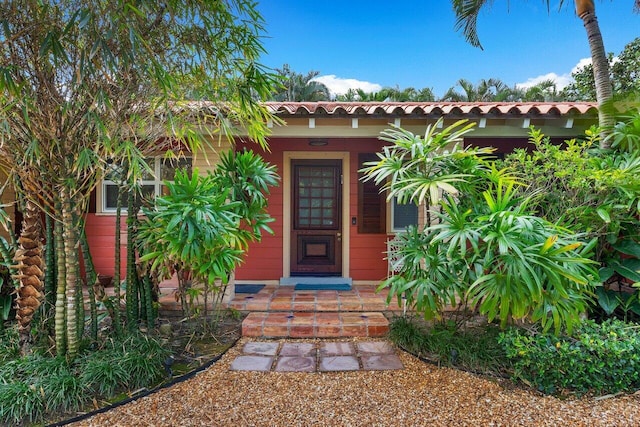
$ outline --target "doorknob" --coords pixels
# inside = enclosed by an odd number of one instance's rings
[[[336,233],[337,240],[340,241],[341,239],[342,233],[338,232],[339,233]]]

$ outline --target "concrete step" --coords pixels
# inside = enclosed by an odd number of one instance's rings
[[[248,337],[281,338],[327,338],[350,337],[380,337],[386,335],[389,330],[389,322],[382,312],[299,312],[251,312],[244,320],[242,324],[242,335]]]

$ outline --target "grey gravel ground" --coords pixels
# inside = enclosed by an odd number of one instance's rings
[[[456,370],[433,366],[399,350],[398,355],[405,368],[400,370],[329,372],[268,372],[230,371],[230,364],[238,356],[247,340],[243,339],[218,362],[191,379],[73,425],[79,426],[408,426],[640,426],[640,395],[622,395],[605,399],[583,398],[558,399],[515,387],[509,381],[484,378]]]

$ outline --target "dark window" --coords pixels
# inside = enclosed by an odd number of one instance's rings
[[[358,232],[365,234],[381,234],[386,232],[386,205],[385,194],[380,192],[380,186],[376,184],[373,180],[369,180],[364,183],[362,179],[364,174],[360,172],[358,174],[359,181],[358,190]],[[362,169],[365,162],[374,161],[378,159],[375,153],[360,153],[358,156],[358,170]]]
[[[404,231],[409,226],[418,224],[418,206],[415,204],[410,202],[406,204],[402,204],[398,203],[396,198],[394,197],[392,207],[392,227],[393,231]]]

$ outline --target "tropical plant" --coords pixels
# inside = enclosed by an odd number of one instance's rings
[[[597,239],[593,259],[600,264],[600,279],[604,286],[596,290],[598,304],[607,316],[616,315],[627,318],[640,309],[637,303],[637,293],[620,293],[620,284],[625,282],[634,283],[640,281],[640,269],[638,243],[640,200],[640,153],[637,149],[638,132],[635,115],[630,113],[628,122],[621,121],[609,136],[614,150],[603,153],[593,149],[598,146],[598,132],[590,129],[583,140],[571,139],[560,145],[555,145],[538,130],[531,129],[530,140],[534,147],[533,151],[517,150],[506,157],[503,164],[520,176],[527,177],[528,187],[523,188],[524,192],[536,194],[531,205],[536,214],[550,221],[581,232],[591,239]]]
[[[278,183],[274,167],[266,164],[261,157],[250,151],[238,153],[230,151],[221,154],[220,163],[214,172],[200,177],[196,168],[190,177],[185,171],[177,171],[174,182],[166,182],[168,194],[156,199],[154,209],[142,208],[145,216],[139,227],[138,244],[142,254],[140,261],[145,262],[149,270],[158,272],[165,277],[175,272],[179,281],[179,294],[184,314],[191,315],[188,300],[188,286],[196,282],[205,285],[205,295],[212,290],[215,296],[222,297],[231,273],[241,261],[250,241],[260,241],[262,231],[272,232],[267,223],[274,221],[266,212],[266,197],[269,187]]]
[[[30,295],[18,300],[18,315],[24,342],[28,343],[31,317],[42,301],[42,275],[43,267],[40,228],[42,209],[55,220],[57,267],[55,336],[58,353],[73,357],[78,351],[79,322],[83,319],[78,264],[78,245],[82,220],[91,192],[105,175],[107,159],[122,163],[136,153],[122,148],[127,141],[135,147],[152,146],[167,135],[178,138],[195,153],[211,142],[212,131],[219,138],[233,133],[232,122],[243,125],[253,140],[265,145],[266,123],[272,116],[256,100],[268,98],[275,77],[257,62],[263,50],[261,45],[262,19],[252,2],[229,0],[217,2],[130,2],[95,0],[50,3],[33,0],[4,1],[0,7],[0,43],[3,47],[0,54],[0,131],[3,142],[0,152],[1,163],[8,175],[14,178],[24,217],[19,250],[21,287]],[[130,183],[138,179],[129,168]],[[224,106],[213,103],[224,100]]]
[[[399,274],[391,277],[382,283],[381,287],[390,286],[390,295],[406,298],[408,306],[413,306],[427,318],[439,318],[447,305],[464,309],[475,308],[491,321],[498,319],[503,327],[513,319],[529,319],[542,325],[545,330],[553,327],[557,331],[564,327],[570,330],[580,319],[580,314],[586,309],[598,277],[597,272],[588,258],[596,241],[582,248],[577,236],[530,213],[525,199],[517,199],[514,181],[500,179],[483,193],[484,202],[476,201],[470,209],[461,209],[457,201],[450,196],[441,202],[443,213],[437,213],[439,223],[426,228],[421,232],[415,230],[402,237],[404,244],[402,251],[403,266]]]
[[[279,79],[279,85],[275,87],[275,91],[271,97],[276,101],[287,101],[291,102],[310,101],[328,101],[330,97],[329,89],[321,82],[314,80],[320,73],[317,71],[309,71],[306,75],[297,73],[291,70],[288,64],[284,64],[282,69],[276,69]]]
[[[640,105],[638,107],[620,115],[613,129],[611,134],[607,136],[608,139],[612,148],[618,151],[632,154],[640,152]]]
[[[512,360],[514,365],[513,378],[524,382],[546,393],[563,393],[567,391],[582,394],[589,392],[595,392],[601,394],[636,390],[640,385],[640,338],[637,325],[615,320],[607,321],[599,324],[586,319],[578,325],[573,336],[555,335],[532,330],[511,329],[502,334],[500,341],[506,352],[508,358]]]
[[[366,92],[362,89],[350,89],[344,94],[336,96],[336,100],[350,102],[354,101],[369,102],[424,102],[433,101],[436,99],[432,89],[426,87],[419,90],[412,87],[403,89],[386,87],[376,92]]]
[[[454,87],[448,89],[442,99],[443,101],[466,102],[506,101],[512,96],[512,89],[508,87],[505,83],[498,79],[483,79],[476,85],[469,81],[461,78],[457,83],[460,88],[462,88],[462,92],[456,91]]]
[[[424,229],[415,228],[400,236],[401,272],[382,282],[381,287],[390,287],[390,297],[406,298],[407,303],[428,318],[439,317],[446,306],[477,309],[491,320],[498,319],[503,326],[513,319],[527,318],[542,324],[544,328],[571,329],[579,319],[579,314],[585,310],[598,278],[597,272],[589,258],[597,241],[583,245],[579,236],[533,214],[529,207],[532,197],[520,197],[517,190],[521,185],[506,171],[491,167],[478,154],[486,155],[486,150],[472,149],[459,150],[453,143],[471,127],[458,123],[437,133],[436,129],[428,129],[424,139],[397,128],[383,132],[382,139],[393,143],[378,154],[379,161],[365,164],[366,179],[375,179],[391,197],[429,206],[439,204],[439,210],[429,209],[427,218],[434,217]]]
[[[557,90],[556,83],[552,80],[543,80],[532,86],[526,88],[516,87],[512,89],[512,93],[507,100],[512,101],[534,102],[553,101],[563,101],[564,92],[559,93]]]
[[[380,139],[390,144],[377,154],[379,160],[365,163],[365,167],[360,171],[365,174],[363,180],[374,180],[381,190],[387,192],[389,200],[397,198],[399,203],[413,203],[429,207],[438,203],[441,199],[443,192],[455,195],[459,193],[459,186],[473,185],[476,181],[469,178],[480,169],[487,169],[479,156],[490,155],[494,149],[486,148],[460,147],[464,135],[472,130],[474,124],[463,120],[441,129],[443,121],[440,119],[434,124],[427,126],[424,137],[419,136],[399,127],[393,127],[382,132]],[[429,211],[427,209],[427,222],[429,223]]]
[[[595,10],[594,0],[574,0],[577,15],[583,22],[587,33],[587,37],[591,53],[596,91],[596,99],[599,105],[599,119],[601,130],[605,136],[613,124],[613,113],[607,104],[613,96],[613,92],[605,49]],[[492,2],[488,0],[451,0],[456,16],[455,30],[462,30],[465,37],[473,46],[481,47],[477,32],[477,22],[480,11]],[[640,10],[640,0],[633,0],[634,10]],[[607,140],[602,138],[601,143],[603,148],[607,147]],[[551,1],[547,0],[544,2],[549,6]],[[560,0],[561,7],[565,0]]]
[[[569,139],[562,145],[553,144],[540,130],[530,129],[530,141],[534,149],[530,151],[518,149],[506,157],[503,165],[509,168],[518,176],[527,177],[528,185],[525,190],[536,195],[532,202],[532,207],[538,215],[552,222],[560,223],[566,227],[581,231],[600,239],[595,258],[600,260],[603,251],[609,243],[615,242],[621,229],[633,230],[637,225],[637,214],[640,207],[640,153],[636,150],[628,152],[615,151],[604,154],[593,150],[598,144],[598,132],[594,129],[588,130],[584,139]],[[627,131],[620,125],[621,134],[616,129],[610,137],[617,147],[632,144],[636,138],[633,134],[633,126]]]

